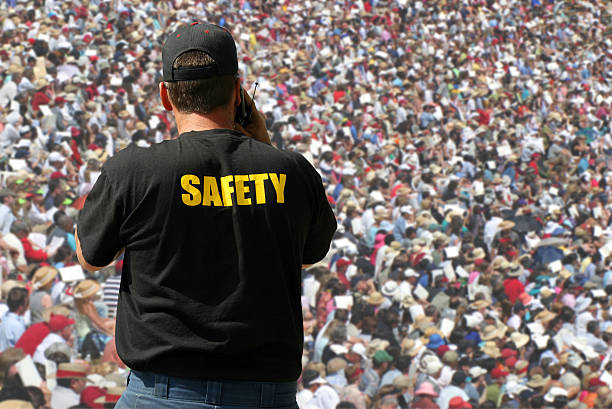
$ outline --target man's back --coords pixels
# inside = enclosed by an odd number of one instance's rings
[[[107,162],[82,216],[89,224],[79,225],[84,258],[94,265],[106,265],[121,248],[126,247],[117,319],[117,351],[130,368],[177,376],[262,381],[285,381],[298,379],[303,341],[300,300],[300,271],[302,263],[314,263],[326,254],[335,226],[335,219],[326,199],[318,174],[301,155],[281,151],[234,131],[218,130],[184,133],[177,139],[146,148],[129,147]],[[108,218],[119,221],[109,225]],[[100,218],[98,227],[93,214]]]

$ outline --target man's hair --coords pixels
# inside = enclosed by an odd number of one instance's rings
[[[9,292],[7,298],[7,305],[11,312],[15,312],[21,306],[27,304],[28,294],[27,289],[20,287],[13,287]]]
[[[170,82],[165,82],[169,97],[171,101],[178,111],[190,113],[208,113],[219,107],[229,104],[234,87],[236,77],[230,75],[222,76],[205,79]],[[209,55],[201,51],[189,51],[176,58],[172,68],[191,67],[205,67],[216,63]]]

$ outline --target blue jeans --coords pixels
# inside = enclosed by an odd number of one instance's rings
[[[163,376],[148,372],[133,371],[129,375],[127,388],[116,405],[115,409],[204,409],[237,409],[260,408],[297,409],[296,396],[296,382],[249,382],[227,381],[212,381]]]

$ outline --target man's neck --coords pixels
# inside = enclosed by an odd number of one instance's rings
[[[189,113],[174,111],[173,110],[179,135],[187,132],[196,131],[204,131],[214,129],[234,129],[234,122],[230,112],[225,109],[218,108],[211,112],[206,114],[194,113]]]

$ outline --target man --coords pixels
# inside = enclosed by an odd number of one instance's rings
[[[49,324],[48,324],[50,332],[36,348],[33,358],[34,362],[38,363],[44,366],[47,361],[45,354],[47,348],[56,343],[61,343],[71,347],[74,341],[73,329],[74,329],[75,320],[67,317],[61,314],[52,314],[49,320]]]
[[[52,390],[51,403],[52,409],[67,409],[80,403],[80,395],[86,385],[87,366],[74,363],[60,363],[56,374],[57,386]]]
[[[179,137],[144,149],[132,144],[107,161],[80,214],[77,233],[77,254],[84,268],[95,271],[109,264],[125,248],[117,315],[116,345],[119,356],[132,369],[129,386],[116,408],[134,407],[137,395],[139,404],[155,408],[173,407],[174,386],[192,389],[200,401],[222,407],[260,400],[264,405],[295,406],[296,381],[300,374],[303,336],[300,296],[300,267],[320,261],[326,254],[337,225],[318,174],[300,154],[278,151],[270,145],[264,119],[255,107],[245,128],[234,122],[243,97],[246,107],[254,105],[247,95],[242,96],[234,40],[226,29],[207,23],[193,23],[172,33],[163,46],[163,82],[159,84],[163,107],[174,114]],[[169,384],[165,400],[155,391]]]
[[[0,324],[0,352],[10,347],[14,347],[17,341],[26,330],[26,326],[23,317],[28,308],[29,302],[29,298],[27,289],[20,287],[14,287],[9,292],[6,300],[9,311],[2,317],[2,321]]]
[[[390,363],[393,361],[393,357],[385,350],[379,350],[374,353],[372,360],[374,366],[366,368],[361,378],[361,382],[359,389],[367,394],[366,400],[370,403],[376,394],[379,388],[381,379],[385,373],[389,368]]]
[[[452,377],[451,384],[443,388],[442,389],[438,398],[437,403],[441,409],[448,409],[450,400],[457,396],[458,396],[467,401],[470,398],[464,390],[467,377],[464,371],[456,371]]]
[[[328,384],[327,380],[319,376],[318,378],[310,382],[310,389],[313,393],[313,398],[306,404],[305,409],[335,409],[340,401],[339,395],[333,387]]]
[[[12,210],[12,206],[14,203],[16,194],[13,192],[8,190],[4,190],[0,192],[0,232],[3,234],[7,234],[10,232],[10,228],[12,224],[16,218]]]

